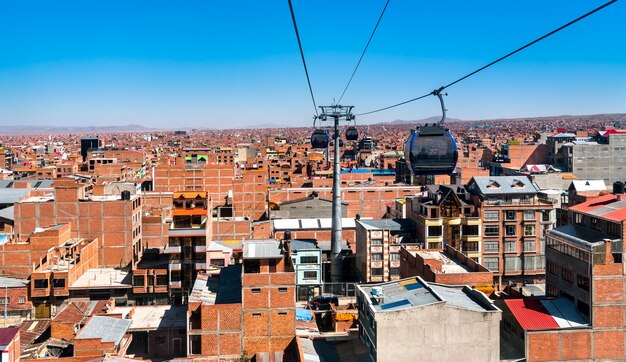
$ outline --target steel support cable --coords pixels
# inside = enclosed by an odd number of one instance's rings
[[[294,12],[291,0],[288,0],[290,11],[299,48],[306,76],[310,93],[312,100],[316,116],[319,116],[318,111],[313,91],[307,66],[300,37]]]
[[[377,21],[361,55],[348,81],[337,103],[340,104],[341,101],[351,83],[351,82],[359,67],[375,33],[382,19],[389,4],[390,0],[387,1]]]
[[[441,87],[440,88],[422,96],[411,99],[385,107],[370,111],[358,114],[356,116],[366,115],[397,107],[435,94],[472,76],[515,54],[562,30],[599,11],[618,1],[619,0],[611,0],[596,8],[571,21],[534,40],[501,57],[474,71],[465,75],[450,83]]]

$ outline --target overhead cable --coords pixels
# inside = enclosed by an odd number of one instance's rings
[[[426,97],[430,95],[434,95],[439,92],[468,78],[517,53],[562,30],[595,13],[618,1],[619,0],[611,0],[596,8],[573,20],[532,41],[501,57],[459,78],[452,82],[424,95],[385,107],[370,111],[358,114],[356,116],[365,115],[375,113],[400,106]]]

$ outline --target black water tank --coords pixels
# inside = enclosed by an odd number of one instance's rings
[[[121,192],[121,199],[124,200],[130,200],[131,196],[131,192],[127,190],[125,190]]]
[[[613,194],[624,194],[625,192],[625,185],[624,183],[620,181],[617,181],[613,183]]]

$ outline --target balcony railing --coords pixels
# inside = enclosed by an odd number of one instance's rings
[[[534,198],[532,199],[515,199],[511,200],[493,199],[488,199],[484,201],[485,204],[490,205],[553,205],[557,203],[557,201],[552,199],[546,198]]]
[[[178,288],[182,287],[182,281],[170,281],[170,286],[173,287],[178,287]]]
[[[194,247],[194,251],[197,253],[201,253],[206,252],[206,246],[204,245],[199,245],[201,246],[196,246]]]
[[[207,266],[207,264],[203,262],[196,262],[194,265],[196,270],[206,270]]]
[[[169,265],[169,270],[181,270],[182,268],[182,264],[180,263],[172,263],[170,264]]]

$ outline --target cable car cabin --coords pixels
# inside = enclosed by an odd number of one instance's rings
[[[346,140],[351,141],[359,140],[358,139],[358,131],[355,126],[350,126],[346,128],[345,132],[345,136]]]
[[[311,142],[312,148],[317,149],[324,149],[328,147],[330,137],[328,132],[324,130],[318,129],[317,129],[312,133],[311,138]]]
[[[437,124],[426,125],[417,130],[412,131],[407,140],[405,146],[405,157],[411,172],[415,175],[435,175],[452,174],[455,170],[458,157],[457,145],[452,135],[448,130]]]

